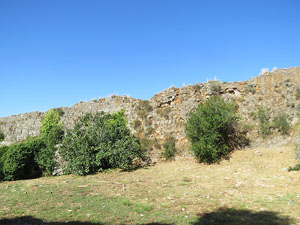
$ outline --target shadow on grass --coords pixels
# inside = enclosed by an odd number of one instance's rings
[[[239,210],[228,208],[220,208],[217,210],[212,212],[206,213],[200,215],[196,222],[192,223],[192,225],[238,225],[242,224],[243,225],[288,225],[293,224],[294,220],[286,216],[282,216],[275,212],[269,211],[261,211],[257,212],[248,210]]]
[[[268,211],[261,211],[257,212],[248,210],[238,210],[230,208],[220,208],[215,211],[207,213],[201,214],[197,220],[189,224],[194,225],[289,225],[295,223],[293,219],[287,216],[283,216],[276,212]],[[40,219],[29,216],[25,216],[21,217],[8,219],[0,219],[0,224],[3,225],[104,225],[108,223],[100,223],[72,221],[66,222],[50,222],[44,221]],[[173,225],[170,223],[157,223],[148,223],[143,225]]]
[[[0,225],[105,225],[106,223],[81,222],[77,221],[61,222],[49,222],[41,220],[42,219],[35,218],[31,216],[24,216],[22,217],[6,219],[0,219]],[[143,225],[170,225],[172,224],[154,223],[150,223],[146,224]]]

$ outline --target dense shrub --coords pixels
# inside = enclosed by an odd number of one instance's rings
[[[113,114],[108,114],[103,112],[99,112],[94,115],[89,113],[82,117],[80,121],[75,125],[74,129],[68,131],[60,149],[60,154],[66,162],[65,172],[83,175],[94,173],[100,170],[111,168],[117,168],[130,169],[135,158],[143,157],[142,150],[137,138],[133,136],[127,126],[127,122],[124,117],[124,110]]]
[[[290,129],[290,124],[287,119],[287,115],[285,113],[281,113],[279,114],[278,115],[274,117],[273,122],[273,127],[279,130],[279,132],[283,135],[289,134],[288,133]]]
[[[60,115],[58,111],[53,109],[47,111],[43,120],[42,119],[42,124],[40,130],[40,135],[43,140],[48,143],[52,145],[58,144],[62,139],[63,135],[62,129],[62,125],[59,123],[60,119]]]
[[[226,103],[221,97],[217,96],[213,96],[204,103],[200,103],[196,109],[192,112],[191,112],[185,127],[186,136],[191,143],[191,149],[194,153],[196,157],[199,161],[204,162],[211,163],[219,161],[222,157],[226,156],[231,150],[230,143],[231,139],[235,133],[235,129],[234,126],[238,118],[236,114],[236,105],[231,102]]]
[[[41,172],[37,163],[35,160],[35,157],[39,150],[45,147],[44,142],[39,138],[30,138],[25,141],[17,144],[10,145],[2,157],[3,167],[3,174],[5,180],[12,180],[32,178],[40,176]]]
[[[162,155],[164,156],[166,160],[169,160],[174,158],[176,153],[175,142],[175,138],[173,137],[168,137],[164,143],[163,144],[163,151]]]
[[[4,146],[0,147],[0,181],[4,180],[3,167],[4,159],[3,155],[7,152],[8,148],[8,146]]]
[[[59,121],[60,121],[60,115],[59,111],[51,109],[52,110],[47,111],[43,120],[42,119],[42,124],[40,130],[40,136],[44,143],[45,143],[45,147],[41,149],[40,150],[37,154],[36,157],[36,161],[38,162],[39,166],[42,170],[44,175],[51,175],[54,169],[55,165],[55,152],[56,150],[55,145],[61,142],[63,135],[62,126]]]

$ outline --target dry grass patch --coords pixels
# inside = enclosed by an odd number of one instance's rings
[[[230,161],[223,161],[219,164],[213,165],[198,164],[193,158],[179,158],[171,162],[159,162],[155,166],[130,172],[123,172],[118,170],[85,177],[67,176],[44,178],[12,182],[4,182],[0,184],[0,201],[4,203],[0,210],[0,218],[13,218],[23,216],[31,216],[49,221],[73,221],[94,222],[106,224],[148,224],[153,222],[168,224],[202,224],[213,215],[221,218],[238,217],[232,221],[225,224],[236,224],[242,216],[248,221],[258,218],[266,224],[295,224],[300,223],[300,191],[299,172],[287,172],[288,166],[296,164],[293,147],[288,147],[267,149],[263,148],[236,151],[231,156]]]

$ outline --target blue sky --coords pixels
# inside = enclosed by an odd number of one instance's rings
[[[82,100],[89,100],[114,94],[126,94],[137,98],[148,99],[155,94],[171,86],[181,87],[183,83],[190,84],[205,82],[207,78],[212,79],[216,76],[220,81],[243,81],[259,74],[261,68],[282,68],[300,66],[300,0],[253,0],[249,1],[229,0],[117,0],[0,0],[0,116],[6,116],[33,111],[45,111],[51,108],[63,106],[70,106]]]

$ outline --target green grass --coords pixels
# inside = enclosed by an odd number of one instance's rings
[[[18,218],[31,218],[31,222],[37,220],[52,222],[60,222],[75,221],[89,224],[91,221],[98,224],[145,224],[154,222],[165,223],[171,223],[178,220],[182,224],[189,224],[189,220],[182,215],[176,216],[169,214],[167,210],[155,208],[151,204],[137,203],[121,197],[107,197],[92,191],[90,186],[83,185],[76,179],[69,183],[38,184],[32,184],[28,185],[26,181],[20,181],[11,183],[7,182],[1,186],[0,193],[0,202],[4,203],[0,209],[0,218],[7,218],[11,221],[0,221],[0,224],[8,224]]]
[[[299,175],[297,171],[289,172],[281,168],[295,164],[294,149],[284,148],[286,156],[282,158],[281,149],[259,149],[263,156],[257,156],[253,150],[235,152],[229,161],[223,161],[215,165],[207,165],[185,159],[168,162],[163,161],[152,167],[126,172],[119,170],[113,170],[109,173],[101,173],[89,176],[79,176],[71,175],[56,177],[45,177],[37,179],[6,182],[0,182],[0,225],[76,225],[130,224],[165,225],[177,224],[198,225],[210,224],[214,225],[259,224],[277,225],[282,224],[298,224],[300,221],[299,208],[300,210]]]

